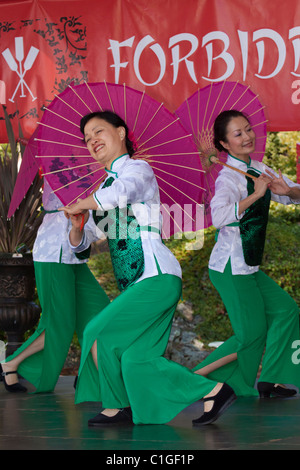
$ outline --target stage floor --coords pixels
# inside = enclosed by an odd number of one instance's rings
[[[0,450],[104,450],[107,458],[122,454],[121,450],[133,455],[135,451],[147,450],[156,455],[164,451],[233,450],[300,450],[300,395],[287,399],[274,398],[262,400],[254,398],[239,398],[215,423],[202,428],[193,428],[191,421],[202,414],[203,406],[202,402],[197,402],[186,409],[167,425],[112,426],[105,428],[88,428],[87,423],[88,419],[98,413],[100,409],[95,403],[85,403],[74,406],[74,391],[73,387],[74,377],[61,376],[53,393],[36,395],[27,393],[17,394],[7,393],[2,382],[0,385]]]

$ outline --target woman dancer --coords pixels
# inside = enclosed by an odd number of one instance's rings
[[[174,312],[181,294],[181,269],[177,260],[162,242],[160,234],[161,220],[159,210],[152,210],[160,204],[158,186],[152,168],[144,161],[130,159],[133,152],[126,123],[112,112],[98,112],[84,117],[81,122],[81,128],[88,148],[94,159],[105,165],[108,176],[103,185],[96,193],[70,207],[61,208],[71,215],[92,208],[95,221],[107,234],[115,275],[122,293],[90,323],[85,330],[75,402],[102,401],[103,411],[89,421],[91,427],[123,422],[160,424],[168,422],[184,408],[203,397],[206,399],[204,414],[192,422],[196,425],[203,425],[214,421],[236,399],[233,390],[226,384],[211,381],[163,357],[168,340]],[[87,373],[86,359],[91,350],[98,365],[98,388],[86,387],[81,378]],[[69,239],[76,252],[83,250],[90,244],[88,237],[73,233]]]
[[[38,294],[42,309],[41,319],[34,334],[1,365],[5,388],[10,392],[26,392],[26,388],[18,382],[17,372],[36,387],[35,392],[48,392],[54,389],[68,353],[75,330],[80,344],[85,326],[100,310],[109,304],[109,299],[86,265],[87,259],[84,255],[81,260],[71,250],[68,242],[69,232],[72,225],[62,212],[57,211],[62,204],[45,180],[43,198],[43,206],[46,212],[36,238],[33,250],[34,267]],[[81,217],[71,217],[76,230],[80,231]],[[96,374],[96,368],[90,355],[88,362],[92,374]],[[95,226],[92,221],[87,221],[86,232],[95,231]]]
[[[292,362],[293,342],[299,339],[299,308],[292,298],[260,269],[264,246],[270,199],[285,204],[300,203],[300,186],[293,183],[279,172],[279,176],[264,164],[251,159],[251,154],[255,148],[255,134],[246,116],[240,112],[233,110],[222,112],[217,118],[214,125],[215,147],[219,150],[228,152],[227,163],[238,169],[258,176],[254,183],[251,178],[225,167],[221,170],[216,181],[215,194],[211,202],[213,224],[217,229],[218,237],[209,260],[209,272],[211,281],[220,294],[225,305],[235,334],[213,352],[193,370],[214,380],[225,380],[231,385],[237,395],[258,395],[254,387],[262,356],[262,370],[258,384],[258,390],[261,397],[268,397],[272,394],[283,397],[295,395],[295,390],[286,388],[279,384],[288,383],[300,387],[299,367]]]

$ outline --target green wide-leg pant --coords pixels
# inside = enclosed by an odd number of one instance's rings
[[[170,421],[184,408],[206,395],[216,386],[216,382],[207,379],[178,364],[163,357],[167,345],[173,317],[181,292],[181,278],[167,274],[160,275],[143,280],[129,287],[88,324],[84,332],[80,370],[76,390],[75,402],[90,401],[102,401],[103,408],[120,408],[131,406],[134,424],[161,424]],[[86,359],[95,340],[97,340],[98,374],[97,388],[88,386]]]
[[[33,335],[19,348],[10,356],[6,358],[6,362],[12,360],[31,344],[45,330],[45,345],[43,350],[28,357],[20,365],[17,372],[36,387],[35,392],[48,392],[53,390],[55,386],[66,359],[75,330],[80,344],[82,343],[83,331],[89,321],[111,302],[91,272],[86,264],[67,264],[40,262],[34,262],[37,289],[42,311],[39,323]],[[88,367],[93,377],[98,373],[91,355],[88,358]]]
[[[226,267],[224,273],[209,270],[210,279],[222,298],[230,319],[234,334],[203,361],[193,369],[197,370],[233,353],[237,353],[237,360],[226,365],[209,374],[209,378],[220,381],[226,381],[234,390],[237,395],[246,396],[257,395],[258,393],[254,387],[262,357],[262,370],[259,380],[274,383],[292,384],[300,388],[300,367],[292,358],[294,351],[293,343],[300,339],[299,330],[299,308],[293,299],[274,281],[260,270],[252,275],[232,275],[230,261]]]

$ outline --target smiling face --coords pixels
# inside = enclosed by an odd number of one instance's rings
[[[84,128],[84,138],[88,149],[92,157],[101,164],[103,164],[107,169],[111,169],[111,163],[118,157],[127,152],[125,141],[125,131],[124,127],[114,127],[113,125],[98,117],[94,117],[88,121]]]
[[[221,141],[222,146],[233,156],[242,160],[248,163],[249,161],[249,156],[255,149],[255,134],[249,122],[244,117],[240,116],[231,119],[227,125],[226,134],[226,141]]]

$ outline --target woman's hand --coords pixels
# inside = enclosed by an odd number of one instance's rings
[[[75,204],[71,206],[62,207],[57,210],[62,211],[64,211],[64,214],[68,220],[69,218],[72,224],[72,231],[75,231],[80,232],[83,230],[84,226],[88,220],[89,216],[89,211],[86,209],[81,209],[79,213],[78,210],[78,205],[81,201],[82,200],[78,199],[78,204]],[[72,213],[75,211],[77,213]],[[76,208],[73,207],[76,206]]]
[[[60,207],[58,210],[60,211],[64,211],[65,214],[67,218],[87,212],[87,209],[83,208],[82,205],[82,200],[78,199],[77,203],[75,203],[69,206]]]
[[[92,195],[91,195],[84,199],[78,199],[77,202],[71,205],[65,206],[58,209],[60,211],[64,211],[66,215],[74,215],[84,213],[88,210],[97,210],[98,207]]]
[[[280,170],[278,172],[279,176],[278,177],[272,173],[267,170],[266,171],[270,177],[271,181],[269,187],[271,191],[275,194],[280,195],[288,195],[291,190],[291,189],[288,185],[283,178],[283,176]]]
[[[79,198],[77,203],[70,206],[61,207],[57,210],[64,211],[65,216],[71,221],[72,227],[69,236],[70,241],[73,246],[78,246],[82,239],[82,231],[89,218],[89,211],[86,209],[80,209],[80,205],[81,201]]]
[[[238,211],[239,215],[243,215],[241,214],[252,205],[256,201],[264,196],[270,184],[271,180],[269,176],[265,174],[261,174],[259,177],[254,180],[254,192],[239,202],[239,207]]]
[[[275,194],[281,196],[287,196],[291,199],[294,200],[299,201],[300,197],[300,185],[294,186],[289,186],[284,179],[282,174],[280,170],[278,172],[279,176],[278,177],[267,170],[266,171],[270,176],[271,182],[269,186],[270,190]]]
[[[70,215],[66,213],[65,214],[67,218],[69,218],[72,224],[72,226],[74,229],[82,231],[82,230],[84,226],[87,222],[89,218],[89,211],[85,210],[86,211],[83,211],[79,214],[74,215]]]
[[[75,246],[79,245],[82,239],[84,225],[86,224],[89,218],[89,211],[87,210],[82,210],[82,212],[74,215],[70,214],[66,211],[64,212],[66,217],[71,220],[72,226],[72,227],[69,234],[69,238],[72,245]]]
[[[255,181],[254,186],[254,192],[256,195],[258,199],[264,196],[271,182],[271,178],[265,174],[261,174]]]

